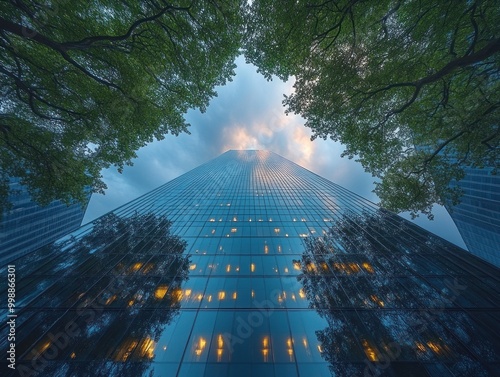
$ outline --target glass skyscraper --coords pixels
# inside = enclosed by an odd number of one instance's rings
[[[75,230],[81,226],[86,207],[79,204],[68,205],[58,200],[52,202],[46,206],[41,206],[33,201],[25,186],[21,184],[19,178],[11,178],[9,184],[9,201],[13,204],[12,208],[4,212],[0,220],[0,265],[8,260],[25,254],[54,241],[68,233]]]
[[[482,169],[474,168],[465,168],[466,176],[458,182],[453,183],[463,189],[463,194],[458,205],[448,205],[447,208],[459,231],[469,251],[478,256],[500,267],[500,175],[495,175],[491,174],[492,168],[486,168]]]
[[[273,153],[262,151],[229,151],[45,247],[8,263],[0,275],[16,274],[15,308],[2,304],[2,318],[14,318],[15,325],[5,320],[0,326],[3,375],[24,376],[144,376],[155,377],[186,376],[348,376],[497,376],[500,369],[500,308],[500,269],[325,179]],[[7,279],[2,277],[0,295],[8,296]],[[14,327],[15,341],[8,341]]]

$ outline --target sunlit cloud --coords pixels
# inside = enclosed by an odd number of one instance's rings
[[[194,109],[188,112],[185,119],[192,125],[190,129],[191,135],[183,134],[177,137],[168,134],[163,141],[155,141],[138,151],[133,167],[126,167],[122,175],[112,168],[103,172],[104,180],[109,188],[106,192],[106,196],[93,195],[84,221],[87,222],[116,208],[198,166],[216,157],[229,149],[260,149],[272,151],[327,179],[332,181],[374,202],[378,202],[378,198],[372,193],[374,178],[367,174],[358,162],[339,157],[344,148],[340,143],[329,140],[310,140],[312,131],[304,125],[304,121],[300,116],[292,114],[286,115],[282,104],[283,94],[290,94],[293,90],[293,79],[285,83],[278,80],[269,82],[256,72],[256,67],[244,63],[244,58],[237,58],[237,74],[233,81],[218,89],[218,97],[214,98],[204,115]],[[456,228],[447,215],[439,213],[443,223],[438,220],[430,225],[421,220],[420,225],[428,229],[433,230],[451,240],[460,240]]]

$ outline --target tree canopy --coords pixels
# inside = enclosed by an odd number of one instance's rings
[[[105,187],[100,173],[102,169],[114,165],[120,170],[135,157],[135,151],[154,138],[161,139],[168,133],[188,132],[184,115],[190,107],[205,110],[211,97],[216,95],[215,86],[222,85],[234,75],[234,60],[241,44],[242,0],[202,1],[175,1],[151,0],[136,2],[108,0],[82,1],[58,0],[44,3],[27,0],[2,1],[0,9],[0,166],[2,207],[6,204],[7,176],[17,176],[26,184],[34,199],[45,204],[56,198],[66,201],[84,200],[86,187],[101,193]]]
[[[255,0],[248,6],[245,51],[247,61],[253,63],[269,80],[274,74],[283,80],[295,75],[294,92],[284,98],[287,113],[301,114],[313,132],[313,138],[329,138],[342,142],[346,148],[342,155],[359,159],[366,170],[380,179],[375,189],[384,207],[397,211],[410,211],[414,216],[420,212],[430,216],[433,203],[457,202],[460,194],[459,188],[450,188],[449,183],[463,177],[463,167],[492,167],[495,174],[499,166],[500,121],[500,8],[497,2],[488,0],[408,1],[383,0],[379,1],[347,0],[329,1],[299,0],[295,1]]]

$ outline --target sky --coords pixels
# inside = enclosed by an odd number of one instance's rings
[[[186,115],[186,119],[192,126],[188,129],[192,134],[182,134],[178,136],[168,135],[162,141],[154,141],[139,150],[133,166],[125,168],[121,175],[114,167],[102,171],[104,181],[108,187],[105,195],[93,194],[84,218],[84,224],[146,193],[231,149],[259,149],[272,151],[319,175],[332,181],[377,204],[379,200],[373,192],[375,178],[365,172],[360,163],[339,156],[344,149],[340,143],[329,140],[310,140],[312,131],[304,126],[305,120],[294,114],[285,115],[282,103],[284,94],[290,94],[293,90],[293,79],[286,82],[276,79],[268,81],[258,73],[256,67],[245,63],[244,58],[240,57],[236,60],[236,76],[224,86],[217,88],[218,96],[212,99],[206,112],[202,114],[196,110],[189,111]],[[424,215],[413,221],[418,225],[462,247],[466,248],[456,227],[445,209],[439,206],[434,206],[435,220],[429,221]],[[402,214],[405,218],[410,219],[409,214]]]

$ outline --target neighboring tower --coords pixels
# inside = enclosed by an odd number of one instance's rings
[[[0,285],[0,297],[8,297],[6,274],[16,274],[15,310],[0,306],[0,319],[16,314],[14,347],[7,340],[12,329],[5,319],[0,325],[0,354],[15,354],[15,373],[7,368],[12,361],[4,356],[0,362],[9,376],[205,377],[384,376],[422,377],[497,376],[500,363],[499,313],[500,307],[500,269],[333,183],[273,153],[262,151],[228,151],[219,157],[171,181],[45,247],[9,263],[12,267],[0,269],[5,282]]]
[[[500,267],[500,175],[491,175],[491,169],[486,168],[482,169],[467,168],[465,169],[466,174],[464,178],[455,184],[461,188],[464,193],[460,200],[461,202],[455,206],[448,205],[446,206],[460,233],[469,251],[497,266]]]
[[[14,205],[11,209],[4,212],[0,220],[0,265],[30,252],[55,240],[80,227],[90,195],[84,207],[79,204],[67,205],[59,201],[54,201],[46,206],[41,206],[33,201],[25,186],[20,184],[19,178],[11,178],[9,185],[9,201]]]

